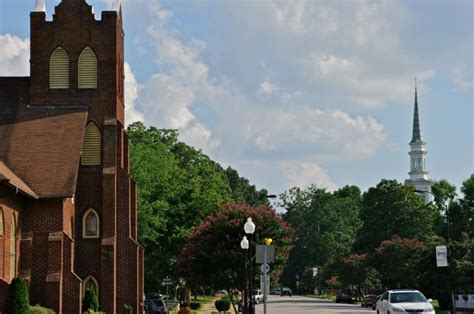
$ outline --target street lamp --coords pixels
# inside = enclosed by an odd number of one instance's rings
[[[249,286],[250,290],[248,296],[248,301],[249,306],[247,307],[249,310],[249,314],[255,314],[255,309],[253,299],[253,286],[252,265],[252,258],[253,256],[252,247],[249,242],[250,255],[249,264]],[[246,222],[244,226],[244,229],[245,233],[249,235],[251,240],[256,227],[252,220],[253,219],[249,217]],[[243,238],[246,239],[246,237]]]
[[[240,243],[241,249],[246,250],[245,263],[245,288],[243,292],[243,312],[244,314],[248,314],[247,299],[248,301],[248,283],[247,264],[248,256],[249,242],[246,236],[244,236]]]

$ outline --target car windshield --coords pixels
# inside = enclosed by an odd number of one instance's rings
[[[404,303],[423,302],[427,302],[427,300],[421,293],[415,292],[401,292],[397,293],[392,293],[390,296],[390,303]]]

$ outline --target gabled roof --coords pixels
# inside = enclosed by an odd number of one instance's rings
[[[22,182],[40,197],[57,197],[72,196],[75,190],[83,138],[88,111],[87,106],[60,106],[32,105],[28,103],[29,85],[29,77],[24,78],[0,78],[0,161]]]
[[[4,163],[0,161],[0,182],[3,182],[13,187],[34,198],[38,198],[38,195],[24,182],[9,169]]]

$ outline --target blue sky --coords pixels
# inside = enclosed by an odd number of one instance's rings
[[[333,189],[348,184],[358,185],[363,190],[378,183],[383,178],[406,180],[409,164],[408,153],[413,112],[414,78],[418,78],[419,98],[422,132],[429,151],[427,165],[432,179],[444,178],[458,186],[474,171],[473,54],[474,5],[472,1],[276,1],[188,1],[122,0],[126,43],[127,121],[140,120],[160,128],[178,128],[183,141],[201,149],[225,167],[230,165],[260,188],[265,187],[272,193],[279,193],[293,186],[321,185]],[[35,0],[1,0],[0,5],[0,75],[28,75],[29,41],[29,12],[34,8]],[[115,0],[87,0],[93,6],[98,20],[101,11],[112,6]],[[60,0],[46,0],[48,18]]]

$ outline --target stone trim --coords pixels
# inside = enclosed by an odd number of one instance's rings
[[[59,231],[61,232],[50,232],[48,237],[48,241],[61,241],[63,238],[63,232]]]

